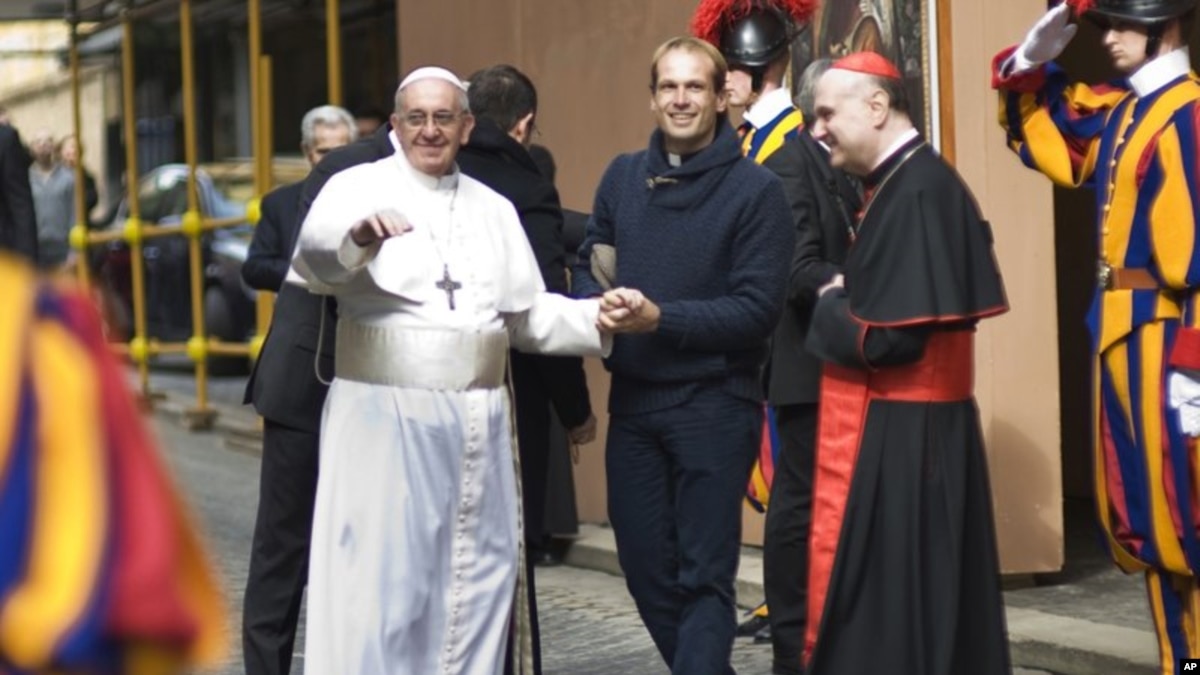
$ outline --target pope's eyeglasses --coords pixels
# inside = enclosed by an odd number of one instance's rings
[[[458,113],[447,111],[437,111],[431,115],[421,112],[411,112],[407,114],[402,118],[404,125],[410,129],[422,129],[432,120],[433,124],[438,128],[443,130],[452,126],[460,117],[462,113]]]

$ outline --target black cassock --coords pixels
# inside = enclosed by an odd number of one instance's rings
[[[973,342],[976,321],[1008,309],[993,252],[991,230],[960,177],[918,137],[903,146],[864,181],[870,195],[845,264],[845,289],[825,293],[816,306],[806,347],[824,360],[810,553],[809,621],[804,653],[812,675],[864,675],[883,672],[905,675],[987,675],[1010,673],[989,483],[978,412],[973,395]]]

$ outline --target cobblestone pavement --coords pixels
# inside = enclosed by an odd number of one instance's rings
[[[621,578],[606,574],[563,566],[539,568],[537,576],[543,629],[544,672],[548,675],[663,675],[667,672],[638,617]],[[224,665],[212,672],[222,675],[242,675],[240,647],[240,611],[257,500],[259,458],[254,454],[230,449],[220,434],[190,433],[161,418],[155,423],[167,459],[192,508],[203,524],[209,546],[227,593],[232,653]],[[735,644],[733,663],[740,675],[767,675],[770,671],[770,647],[742,639]],[[296,649],[293,673],[303,673],[303,625]],[[1018,670],[1015,675],[1050,675],[1040,671]]]
[[[668,672],[639,618],[621,579],[607,574],[561,566],[538,568],[536,573],[542,628],[543,668],[545,675],[658,675]],[[766,675],[770,673],[771,650],[769,645],[755,645],[749,638],[735,641],[733,664],[741,675]]]
[[[544,616],[542,630],[544,675],[664,675],[668,672],[653,646],[650,637],[642,626],[621,579],[610,575],[562,566],[537,569],[539,605]],[[739,675],[770,675],[771,647],[742,637],[735,641],[732,664]],[[1017,669],[1013,675],[1052,675],[1043,671]]]

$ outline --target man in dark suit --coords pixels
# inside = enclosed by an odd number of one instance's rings
[[[323,307],[320,297],[284,284],[302,217],[298,212],[305,183],[296,183],[276,189],[262,199],[262,215],[241,272],[246,283],[256,289],[278,293],[271,328],[248,384],[244,402],[252,403],[265,420],[259,502],[243,609],[243,649],[247,675],[284,675],[289,672],[303,589],[306,583],[309,545],[318,469],[319,424],[327,386],[318,379],[316,368],[326,377],[332,377],[332,333],[320,340]],[[322,106],[309,111],[303,119],[301,148],[311,165],[315,165],[331,151],[352,141],[356,133],[353,116],[336,106]],[[332,316],[327,318],[326,329],[333,326]]]
[[[768,607],[774,653],[773,672],[779,675],[800,673],[807,609],[807,549],[811,511],[821,362],[804,348],[817,290],[839,273],[850,242],[850,232],[861,201],[853,179],[830,165],[828,153],[805,128],[792,140],[788,141],[763,164],[780,176],[792,207],[797,236],[784,313],[774,334],[768,374],[768,403],[774,408],[780,443],[764,531],[764,590]],[[798,104],[807,124],[812,124],[814,86],[831,63],[827,58],[813,63],[803,72]]]
[[[37,230],[29,174],[31,159],[23,144],[16,129],[4,122],[0,126],[0,248],[20,254],[35,263],[38,258]]]
[[[513,203],[539,265],[547,290],[565,295],[568,291],[563,240],[563,216],[558,194],[551,180],[542,174],[527,148],[533,136],[537,105],[536,89],[528,77],[512,66],[499,65],[476,72],[469,80],[468,98],[476,123],[467,144],[460,149],[457,158],[461,172],[486,184]],[[537,551],[542,539],[551,428],[550,408],[551,403],[574,443],[585,443],[594,439],[596,422],[591,410],[582,362],[579,357],[556,357],[524,354],[513,350],[511,358],[522,481],[523,511],[527,552]],[[535,672],[540,672],[540,651],[533,566],[535,555],[526,555]]]

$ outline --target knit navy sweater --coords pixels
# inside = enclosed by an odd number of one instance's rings
[[[641,413],[682,404],[701,386],[718,386],[743,399],[761,401],[760,370],[765,359],[767,342],[782,311],[795,232],[781,183],[774,174],[743,157],[734,130],[720,121],[713,143],[674,168],[668,164],[661,131],[655,130],[647,150],[616,157],[603,177],[573,275],[574,294],[585,297],[603,293],[588,265],[594,244],[612,244],[617,250],[616,285],[640,290],[661,308],[661,319],[655,333],[616,335],[611,356],[604,363],[614,376],[608,406],[613,414]]]

